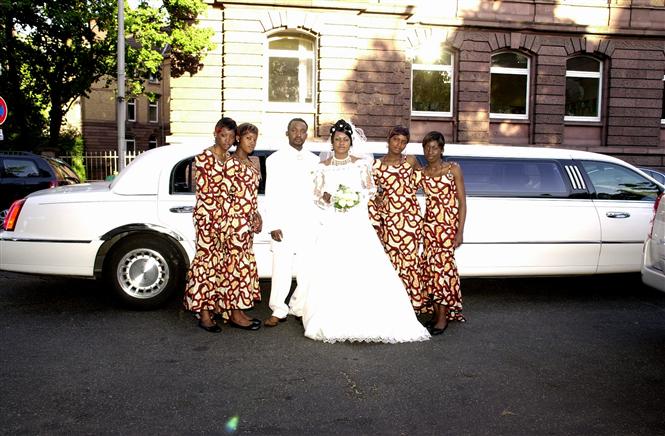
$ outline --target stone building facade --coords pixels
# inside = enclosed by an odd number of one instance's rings
[[[441,130],[449,142],[503,144],[575,148],[614,155],[639,165],[665,168],[665,112],[663,108],[665,67],[665,0],[462,0],[428,1],[369,0],[207,1],[209,6],[200,23],[214,29],[217,48],[206,58],[200,74],[171,80],[171,143],[204,137],[210,138],[215,121],[222,115],[257,124],[265,141],[283,139],[286,121],[296,115],[308,120],[312,139],[326,141],[329,126],[340,117],[350,119],[373,140],[383,140],[392,125],[409,125],[415,143],[429,130]]]

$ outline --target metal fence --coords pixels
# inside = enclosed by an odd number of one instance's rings
[[[82,162],[86,172],[86,181],[92,181],[105,180],[109,177],[118,173],[118,153],[116,149],[111,151],[93,152],[87,152],[81,156],[69,155],[59,155],[58,158],[75,167],[75,161]],[[142,152],[127,151],[125,154],[125,165],[127,165],[137,157]]]

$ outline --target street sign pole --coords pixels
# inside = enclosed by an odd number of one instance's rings
[[[125,47],[124,24],[124,0],[118,0],[118,30],[117,53],[117,136],[118,158],[118,172],[123,170],[125,166],[125,154],[126,150],[125,131],[126,110],[125,97]]]

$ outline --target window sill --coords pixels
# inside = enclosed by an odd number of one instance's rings
[[[490,122],[493,121],[507,121],[511,122],[516,121],[529,122],[529,119],[527,115],[505,114],[494,114],[490,113],[489,118]]]
[[[494,123],[501,123],[522,124],[529,124],[530,120],[529,119],[525,119],[519,118],[520,119],[510,118],[490,118],[489,121],[491,124]]]
[[[577,124],[602,124],[601,119],[598,117],[578,117],[564,116],[564,124],[570,123]]]
[[[417,114],[411,113],[411,120],[421,121],[434,120],[441,121],[439,120],[452,121],[452,114],[442,114],[434,113],[430,114],[418,113]]]

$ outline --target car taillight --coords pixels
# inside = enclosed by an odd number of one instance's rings
[[[657,211],[660,203],[665,196],[665,192],[659,195],[656,200],[654,204],[653,215],[651,219],[649,227],[648,238],[652,238],[653,234],[653,230],[655,222],[656,216]]]
[[[6,217],[5,217],[3,225],[4,230],[8,231],[12,231],[14,230],[21,210],[26,199],[21,199],[14,202],[11,206]]]

